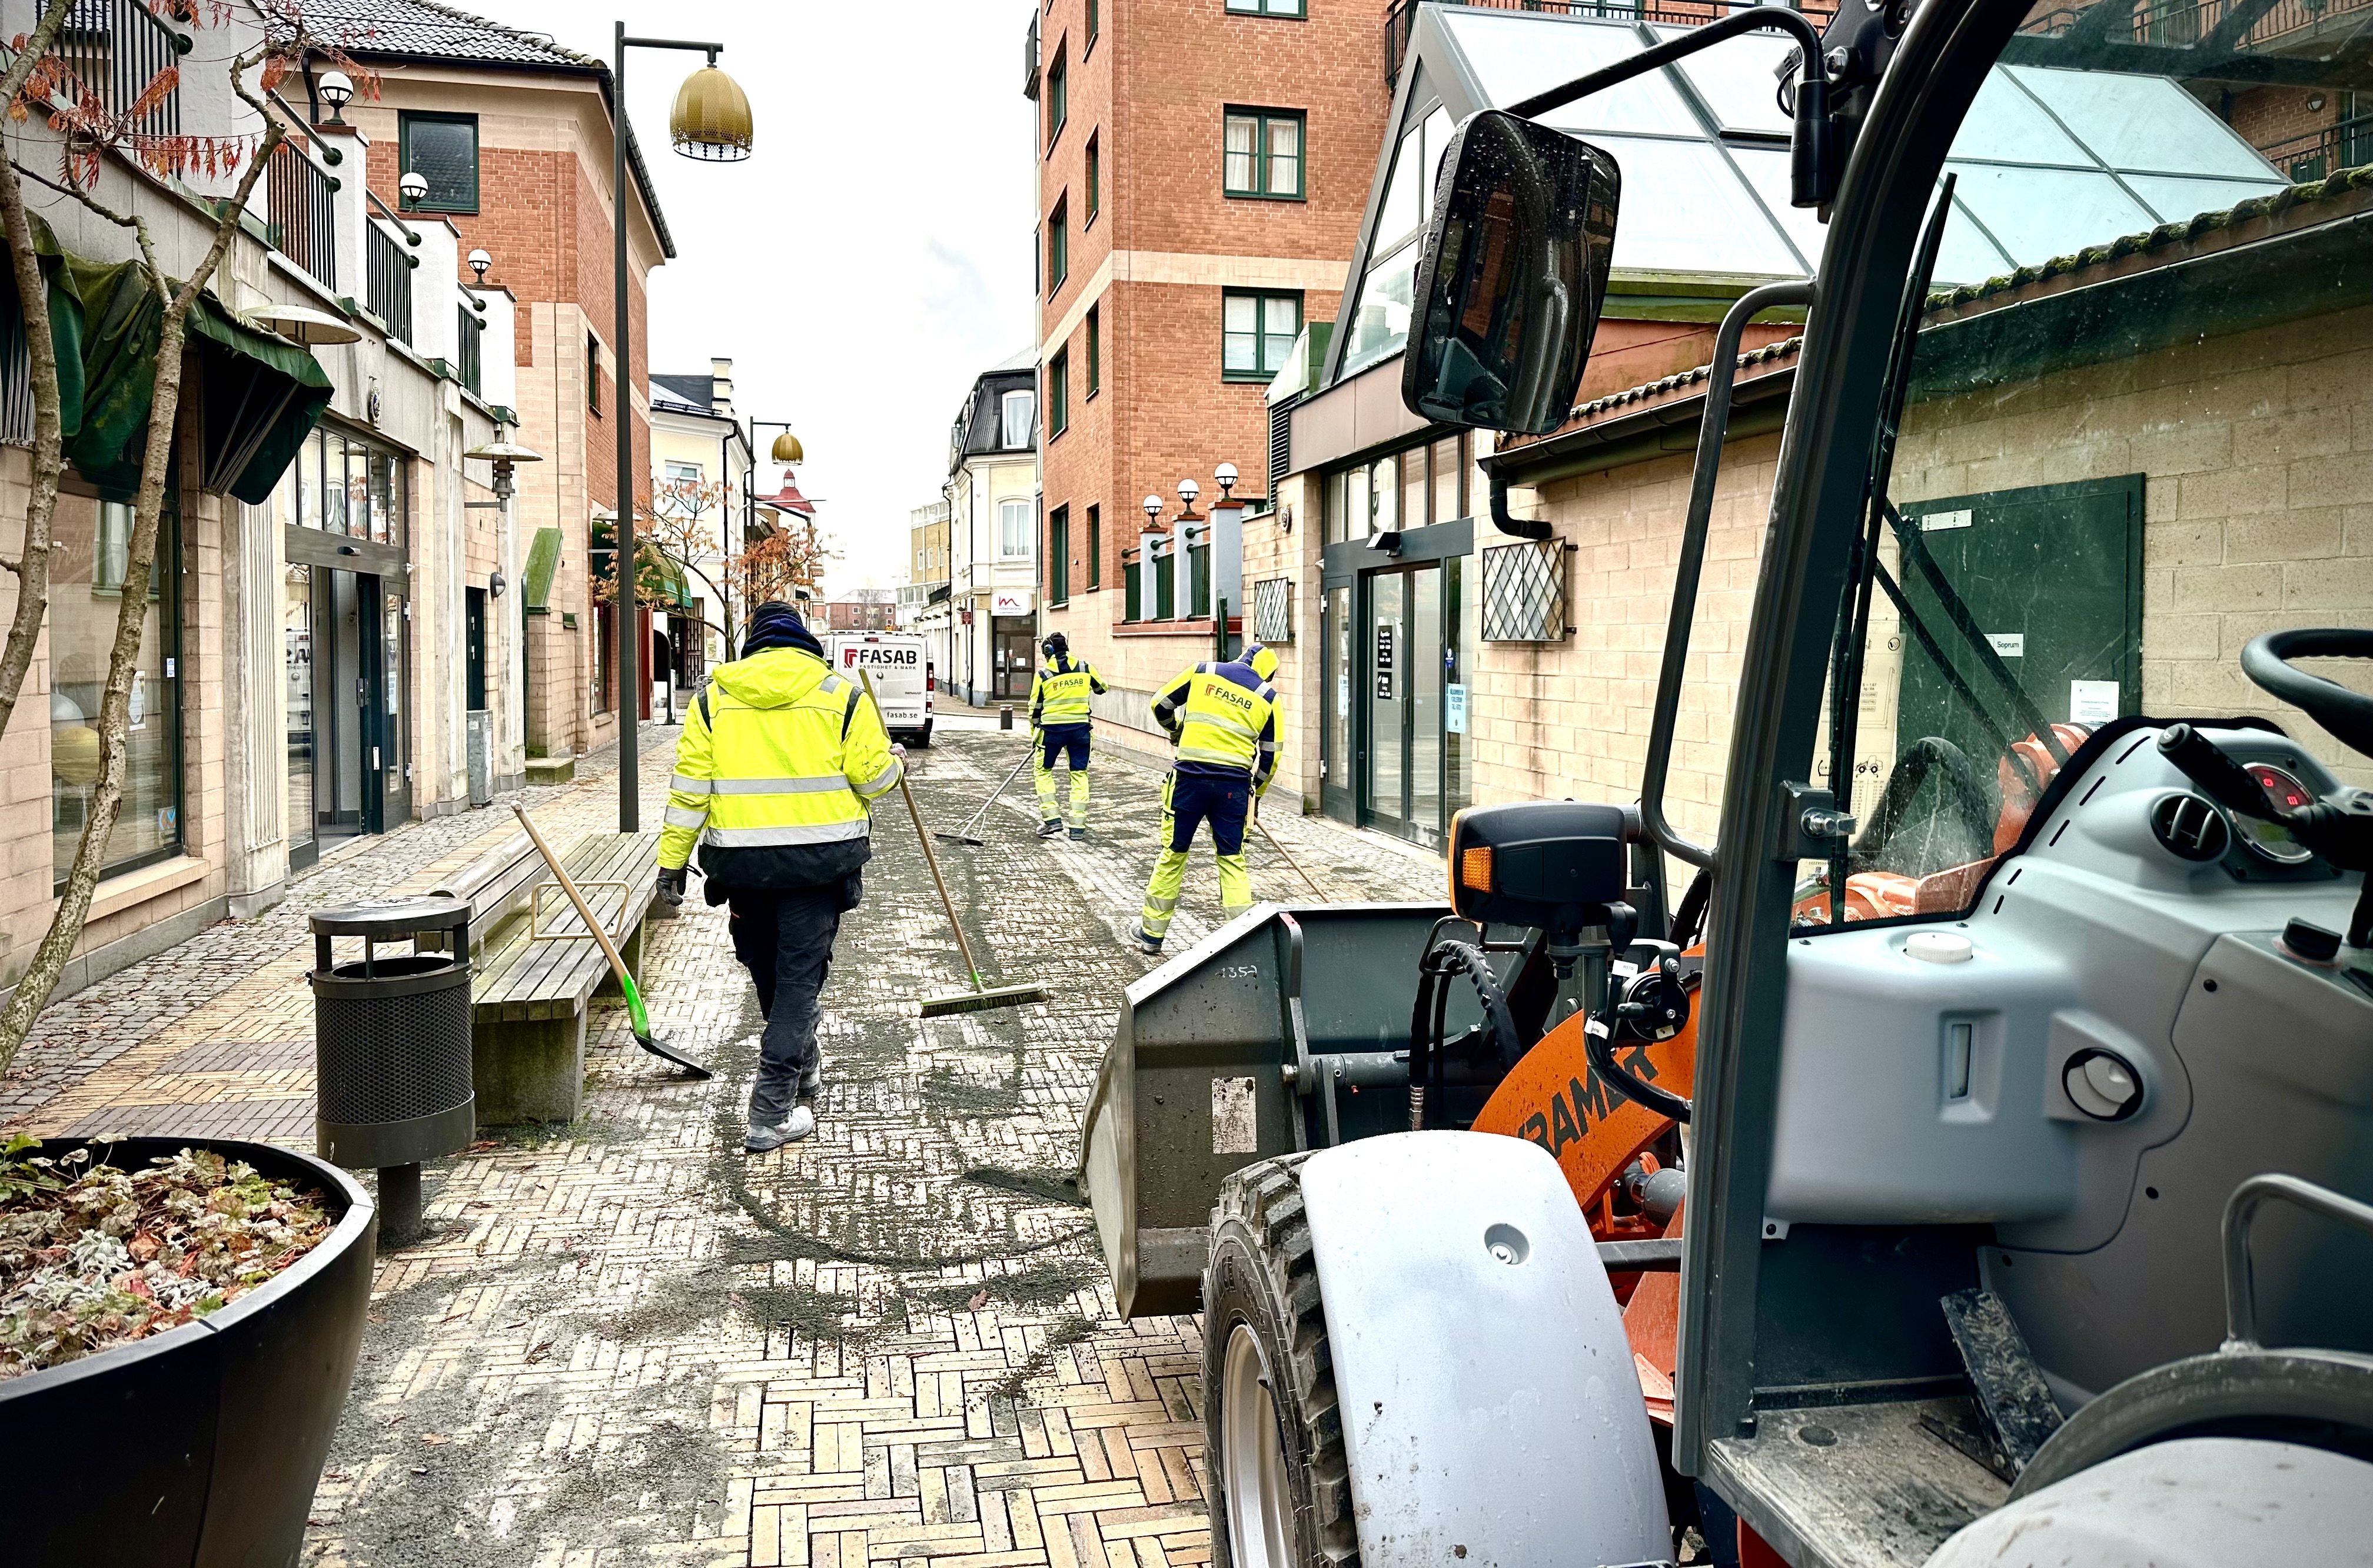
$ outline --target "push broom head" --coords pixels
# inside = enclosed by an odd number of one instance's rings
[[[949,993],[926,998],[921,1003],[920,1017],[930,1018],[1015,1007],[1045,1000],[1045,988],[1035,985],[1020,985]]]
[[[934,832],[933,837],[941,839],[971,847],[982,847],[985,843],[985,839],[966,834],[941,830]]]

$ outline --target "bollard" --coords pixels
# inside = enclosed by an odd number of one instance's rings
[[[383,1247],[416,1239],[421,1228],[420,1162],[463,1150],[474,1135],[468,902],[440,895],[374,900],[317,911],[310,919],[318,963],[308,977],[316,999],[317,1152],[323,1158],[350,1168],[376,1168],[380,1176],[378,1226]],[[333,938],[362,937],[365,952],[361,962],[333,963]],[[380,944],[409,941],[412,953],[382,955]],[[441,951],[423,944],[432,935],[441,940]]]
[[[999,728],[1002,731],[1010,731],[1014,728],[1012,706],[1007,704],[999,707]]]

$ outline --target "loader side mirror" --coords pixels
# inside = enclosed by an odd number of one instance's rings
[[[1467,427],[1534,434],[1552,431],[1570,415],[1605,298],[1619,197],[1619,171],[1612,156],[1570,135],[1498,110],[1469,116],[1449,141],[1415,284],[1414,318],[1403,370],[1403,401],[1420,418]]]

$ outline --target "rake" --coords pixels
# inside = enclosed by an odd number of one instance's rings
[[[692,1077],[706,1080],[714,1076],[709,1068],[676,1051],[664,1040],[653,1035],[640,993],[614,942],[531,820],[524,807],[515,801],[510,805],[529,837],[610,964],[628,1006],[636,1041],[642,1049],[668,1060]]]
[[[1032,752],[1025,752],[994,790],[959,829],[953,832],[935,830],[932,837],[973,847],[981,847],[986,841],[973,834],[982,818],[1028,763],[1032,760]]]
[[[935,886],[956,939],[973,988],[969,992],[958,991],[924,998],[919,1015],[929,1018],[1018,1006],[1045,1000],[1044,987],[1034,985],[986,988],[943,880],[931,844],[932,835],[925,828],[903,766],[899,773],[899,788],[907,807]],[[870,700],[873,696],[869,671],[860,665],[858,670]]]

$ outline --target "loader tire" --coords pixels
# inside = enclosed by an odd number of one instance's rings
[[[1203,1278],[1207,1481],[1214,1568],[1338,1568],[1359,1562],[1350,1484],[1311,1235],[1298,1180],[1304,1153],[1256,1163],[1228,1176],[1219,1191]]]

